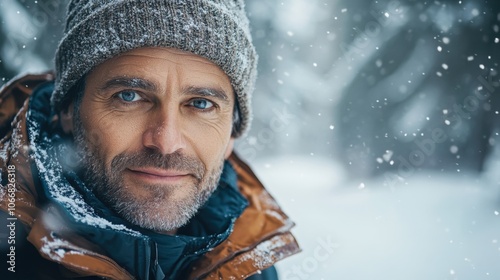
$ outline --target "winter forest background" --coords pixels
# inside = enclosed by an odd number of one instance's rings
[[[444,0],[440,1],[386,0],[286,0],[280,1],[252,0],[247,2],[254,40],[260,57],[258,84],[253,98],[254,120],[251,133],[236,144],[236,149],[252,166],[270,191],[297,224],[294,231],[303,249],[302,253],[282,262],[278,267],[282,279],[500,279],[500,151],[499,147],[500,93],[499,59],[500,53],[500,2],[495,0]],[[0,3],[0,86],[18,74],[52,69],[54,51],[61,36],[66,0],[7,0]]]

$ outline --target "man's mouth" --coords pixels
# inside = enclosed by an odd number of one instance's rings
[[[163,182],[161,183],[170,182],[177,182],[188,177],[190,173],[183,171],[172,170],[155,168],[151,167],[135,167],[125,169],[132,175],[137,178],[141,180],[152,182]]]

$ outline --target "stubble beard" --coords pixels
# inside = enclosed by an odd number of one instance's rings
[[[100,199],[126,221],[143,228],[159,232],[171,232],[185,225],[205,203],[216,189],[222,173],[224,159],[220,159],[216,167],[212,170],[205,172],[205,166],[196,158],[185,156],[178,152],[166,155],[160,154],[151,149],[145,149],[139,152],[126,154],[122,153],[114,157],[108,169],[97,145],[92,144],[86,136],[87,132],[84,128],[78,113],[74,115],[75,124],[75,144],[82,159],[83,181],[95,194]],[[192,178],[191,182],[184,184],[142,184],[138,186],[127,185],[124,181],[124,172],[130,167],[151,167],[189,172]],[[135,195],[139,191],[141,195]]]

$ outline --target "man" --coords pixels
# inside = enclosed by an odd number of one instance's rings
[[[161,1],[108,0],[74,1],[69,3],[65,33],[56,53],[56,74],[34,75],[16,79],[1,90],[1,143],[2,187],[0,205],[8,222],[6,236],[14,235],[3,246],[7,259],[6,276],[11,278],[58,279],[83,277],[122,279],[277,279],[273,263],[301,250],[289,230],[293,225],[248,167],[232,152],[234,139],[246,133],[250,120],[249,101],[256,75],[256,55],[251,39],[242,1],[233,0]]]

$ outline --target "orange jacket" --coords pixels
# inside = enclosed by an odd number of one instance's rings
[[[24,226],[27,233],[27,239],[43,258],[40,262],[49,263],[58,269],[43,272],[45,265],[34,266],[45,279],[55,278],[60,279],[87,276],[96,276],[112,279],[133,279],[132,275],[110,258],[104,254],[102,250],[84,238],[68,233],[64,224],[53,222],[54,215],[45,215],[51,211],[50,206],[40,205],[33,175],[30,166],[29,147],[26,128],[26,115],[28,108],[28,98],[35,87],[43,82],[54,80],[53,74],[48,73],[39,75],[29,75],[13,80],[0,90],[0,163],[4,185],[0,185],[0,208],[13,218],[17,218]],[[233,153],[229,159],[237,174],[239,191],[248,200],[249,205],[235,222],[234,229],[229,238],[199,259],[192,267],[189,279],[243,279],[271,266],[276,262],[301,250],[290,231],[294,224],[282,211],[274,199],[265,189],[248,166]],[[15,211],[9,212],[9,188],[15,187]],[[8,165],[15,169],[15,185],[8,185]],[[62,249],[66,254],[60,254]]]

